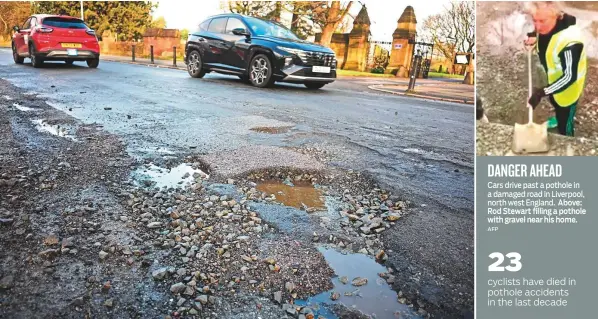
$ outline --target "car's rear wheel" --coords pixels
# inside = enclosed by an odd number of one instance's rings
[[[43,64],[43,59],[39,57],[35,54],[35,48],[33,43],[30,43],[29,46],[29,55],[31,62],[32,66],[35,68],[40,68]]]
[[[99,64],[100,60],[98,56],[97,58],[89,59],[86,61],[89,68],[97,68]]]
[[[13,42],[12,47],[13,55],[13,59],[16,64],[23,64],[24,62],[24,58],[19,56],[16,47],[16,46]]]
[[[203,64],[201,56],[198,50],[191,50],[187,55],[187,61],[186,59],[187,68],[189,75],[194,78],[203,78],[206,73],[204,69],[203,68]]]
[[[72,60],[65,60],[64,62],[68,65],[73,65],[74,61]]]
[[[313,90],[322,88],[325,84],[324,83],[320,83],[308,82],[303,84],[309,89],[313,89]]]
[[[269,58],[264,54],[258,54],[251,60],[249,74],[249,79],[251,84],[256,87],[262,88],[270,86],[274,83],[273,71],[272,64]]]

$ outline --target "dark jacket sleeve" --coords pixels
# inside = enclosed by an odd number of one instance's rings
[[[544,89],[544,94],[549,95],[559,93],[565,90],[572,84],[577,80],[577,73],[583,47],[583,43],[576,43],[568,46],[559,53],[559,57],[560,59],[563,72],[563,75],[553,83]]]

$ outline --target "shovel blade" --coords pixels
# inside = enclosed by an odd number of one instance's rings
[[[531,123],[525,124],[520,124],[516,123],[514,128],[512,148],[513,152],[521,154],[532,153],[547,152],[549,149],[547,127],[547,123],[545,122],[542,124]]]

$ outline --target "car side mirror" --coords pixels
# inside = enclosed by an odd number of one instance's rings
[[[20,28],[18,26],[14,26],[13,29],[15,32],[19,32],[20,30]]]
[[[246,29],[242,28],[236,28],[232,30],[232,32],[233,34],[239,36],[244,36],[249,37],[250,35],[248,31]]]

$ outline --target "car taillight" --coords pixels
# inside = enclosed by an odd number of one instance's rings
[[[39,32],[46,33],[50,33],[54,30],[52,28],[42,27],[41,27],[37,29]]]
[[[87,30],[86,33],[90,35],[95,36],[96,35],[94,30]]]

